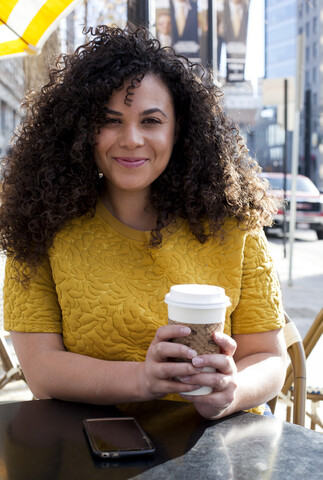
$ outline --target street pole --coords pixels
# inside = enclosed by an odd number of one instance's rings
[[[299,138],[300,116],[300,112],[302,103],[303,89],[303,51],[304,45],[303,34],[299,34],[297,40],[297,55],[296,74],[295,97],[295,115],[294,124],[293,143],[292,160],[291,177],[292,175],[291,184],[290,218],[290,232],[289,241],[290,245],[289,260],[289,274],[288,285],[293,286],[292,277],[293,251],[296,216],[296,192],[299,156]]]
[[[218,85],[218,62],[217,53],[218,47],[217,24],[217,5],[212,0],[208,0],[208,21],[209,25],[208,40],[208,55],[210,63],[212,66],[214,83]]]
[[[287,206],[286,201],[287,179],[287,152],[288,130],[288,80],[284,78],[284,122],[285,138],[284,143],[283,166],[284,180],[283,185],[284,193],[283,216],[283,240],[284,258],[286,258],[286,212]]]

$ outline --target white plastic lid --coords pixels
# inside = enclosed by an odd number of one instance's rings
[[[165,302],[169,305],[185,308],[205,309],[220,308],[226,307],[231,304],[229,298],[225,295],[225,291],[223,288],[211,285],[195,284],[185,284],[181,285],[176,285],[172,286],[169,293],[165,297]]]

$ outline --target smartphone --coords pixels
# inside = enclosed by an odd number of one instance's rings
[[[101,418],[87,419],[83,420],[84,429],[92,451],[95,455],[104,458],[116,458],[128,456],[147,454],[151,454],[155,452],[155,447],[145,432],[134,417],[122,417],[114,418]]]

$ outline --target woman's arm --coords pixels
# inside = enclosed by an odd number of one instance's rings
[[[221,354],[209,355],[195,357],[191,362],[196,366],[210,366],[217,369],[217,373],[202,373],[190,378],[181,377],[182,382],[189,383],[193,382],[202,385],[211,385],[214,390],[210,395],[195,397],[185,397],[193,401],[200,414],[207,418],[219,418],[238,411],[258,406],[272,398],[279,393],[284,381],[286,373],[286,349],[283,331],[279,329],[262,333],[235,335],[233,339],[223,334],[215,334],[214,339],[221,348]]]
[[[179,376],[196,374],[201,370],[188,362],[169,362],[168,357],[180,357],[191,360],[197,354],[186,346],[175,343],[169,342],[170,338],[189,335],[190,331],[187,327],[171,326],[163,326],[157,330],[156,334],[147,352],[145,362],[107,361],[65,351],[61,334],[51,333],[24,333],[11,331],[12,340],[16,353],[30,389],[36,398],[56,398],[64,400],[101,404],[109,404],[150,400],[156,398],[161,398],[167,394],[193,390],[197,386],[187,385],[173,379]]]

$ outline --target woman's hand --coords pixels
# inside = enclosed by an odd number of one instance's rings
[[[192,379],[203,370],[200,366],[191,364],[191,360],[197,357],[197,352],[184,345],[169,341],[174,338],[188,336],[191,332],[190,328],[185,326],[170,325],[166,325],[159,328],[156,332],[155,336],[148,349],[145,361],[143,365],[140,382],[144,397],[149,399],[160,398],[170,393],[189,392],[199,387],[193,380],[189,384],[180,382],[179,377],[188,377]],[[185,360],[181,362],[175,361],[178,358]]]
[[[192,360],[192,364],[196,367],[211,367],[217,370],[213,373],[200,373],[193,376],[181,376],[180,380],[186,384],[195,384],[209,386],[213,387],[213,392],[207,395],[191,396],[185,395],[185,398],[193,402],[198,412],[202,415],[208,418],[216,418],[223,415],[230,406],[234,400],[237,383],[236,381],[237,369],[233,356],[236,350],[237,345],[235,341],[227,335],[219,333],[214,333],[213,339],[216,344],[220,346],[220,353],[195,356]]]

